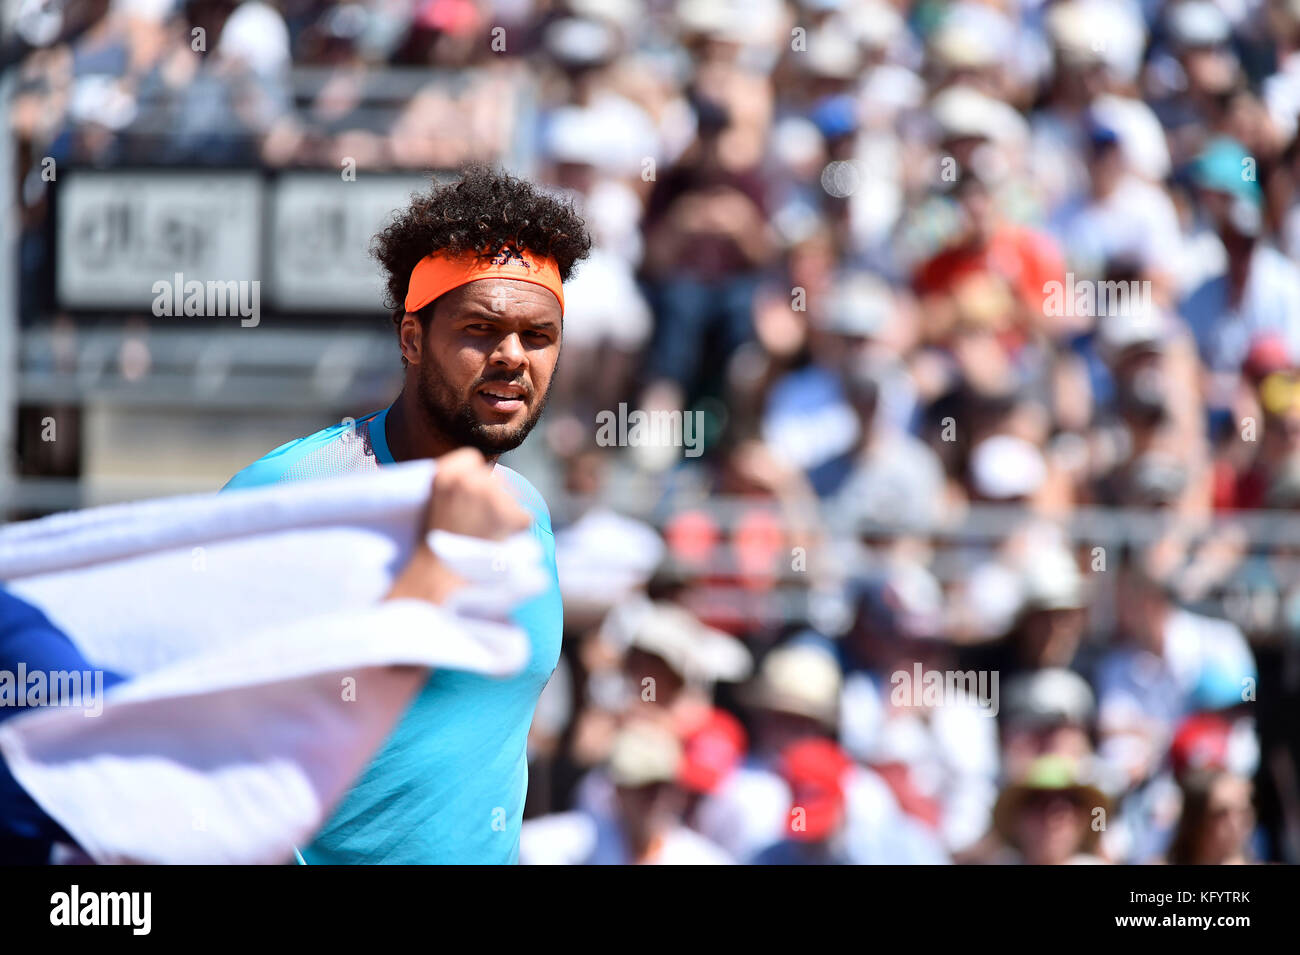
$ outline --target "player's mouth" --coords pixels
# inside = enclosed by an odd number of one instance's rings
[[[526,407],[526,390],[522,385],[493,382],[480,387],[476,393],[476,397],[492,410],[501,414],[512,414]]]

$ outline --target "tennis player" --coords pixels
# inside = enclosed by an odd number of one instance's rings
[[[306,863],[516,863],[527,782],[526,740],[537,700],[559,660],[562,618],[549,513],[540,495],[521,475],[495,462],[499,455],[520,445],[541,416],[560,354],[565,280],[591,247],[586,227],[571,207],[516,177],[474,166],[457,181],[416,197],[376,238],[371,249],[383,269],[404,368],[404,387],[390,407],[282,445],[234,476],[227,490],[374,469],[405,460],[481,454],[480,468],[465,470],[464,481],[504,481],[531,518],[531,530],[542,544],[552,576],[551,590],[524,605],[514,618],[531,640],[531,662],[514,678],[500,680],[461,673],[434,672],[380,752],[301,856]]]

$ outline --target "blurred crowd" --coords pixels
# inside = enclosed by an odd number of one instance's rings
[[[566,293],[564,359],[537,445],[556,475],[552,509],[566,616],[565,653],[535,717],[524,863],[1207,863],[1300,861],[1300,576],[1288,534],[1300,512],[1300,9],[1298,0],[556,0],[377,0],[371,3],[143,0],[55,4],[20,1],[8,7],[5,52],[18,76],[9,121],[24,156],[24,222],[45,229],[44,155],[87,164],[252,164],[274,168],[444,169],[500,155],[523,134],[536,179],[574,198],[597,241]],[[697,459],[668,442],[602,447],[593,421],[622,404],[648,413],[696,415],[706,449]],[[427,72],[407,97],[376,107],[376,82],[395,66]],[[626,508],[632,487],[649,505]]]

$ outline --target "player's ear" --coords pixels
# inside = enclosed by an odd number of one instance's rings
[[[410,364],[419,364],[422,351],[424,332],[424,325],[417,313],[405,312],[402,317],[398,328],[400,349],[404,360]]]

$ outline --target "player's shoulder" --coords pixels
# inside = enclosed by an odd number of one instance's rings
[[[263,486],[279,481],[292,466],[306,456],[339,439],[343,432],[371,419],[381,412],[376,411],[356,421],[347,419],[305,436],[297,438],[277,447],[235,474],[223,487],[222,491]]]
[[[549,511],[546,502],[540,493],[523,475],[509,467],[498,463],[495,467],[496,472],[505,477],[515,491],[522,506],[531,512],[541,528],[549,533],[553,533]]]

